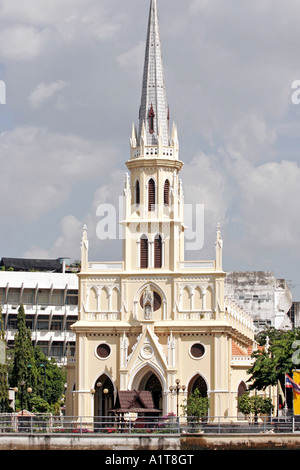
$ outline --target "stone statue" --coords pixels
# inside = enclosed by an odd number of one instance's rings
[[[152,318],[153,306],[154,302],[154,298],[153,293],[151,290],[150,286],[147,286],[147,287],[143,294],[143,301],[144,315],[144,319],[147,320],[151,320]]]

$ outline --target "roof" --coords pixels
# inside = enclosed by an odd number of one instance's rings
[[[134,390],[132,391],[119,391],[116,403],[116,407],[110,411],[117,413],[126,413],[130,412],[139,413],[147,413],[160,412],[161,410],[156,409],[154,406],[152,394],[150,391],[138,391]]]
[[[248,355],[248,351],[246,354],[236,343],[232,342],[232,355],[235,356],[246,356]]]
[[[248,346],[247,351],[248,352],[243,351],[241,347],[239,347],[236,343],[232,342],[232,355],[235,356],[251,356],[252,352],[255,350],[262,351],[264,350],[264,346],[260,346],[258,345],[254,348],[252,344],[252,346]]]
[[[169,113],[167,101],[164,74],[161,47],[157,6],[157,0],[151,0],[145,56],[143,79],[142,93],[139,117],[139,139],[143,130],[143,126],[145,126],[146,145],[156,145],[158,142],[158,135],[161,134],[163,145],[169,146]],[[149,125],[150,119],[150,112],[153,117],[153,129],[151,130]]]
[[[20,411],[16,413],[17,416],[28,417],[32,417],[36,415],[32,413],[25,409],[22,411]]]
[[[3,266],[7,268],[12,268],[17,271],[28,271],[32,270],[43,271],[57,272],[62,270],[62,265],[58,259],[52,260],[54,259],[37,259],[15,258],[1,258],[0,266]]]

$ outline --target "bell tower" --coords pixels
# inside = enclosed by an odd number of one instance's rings
[[[170,132],[169,119],[169,108],[167,101],[161,47],[157,6],[157,0],[151,0],[145,56],[143,80],[138,129],[133,124],[130,142],[130,158],[126,163],[129,173],[126,177],[124,194],[125,198],[125,207],[123,224],[124,232],[123,258],[125,270],[160,269],[171,271],[176,271],[178,262],[184,260],[184,204],[183,189],[179,174],[183,164],[179,159],[179,146],[176,123],[174,123]]]

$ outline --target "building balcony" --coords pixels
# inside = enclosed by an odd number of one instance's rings
[[[45,341],[49,342],[54,341],[58,341],[67,342],[76,340],[76,335],[73,331],[50,330],[31,330],[31,337],[33,342]],[[8,328],[6,331],[7,341],[13,341],[16,333],[17,333],[17,329],[12,329]]]

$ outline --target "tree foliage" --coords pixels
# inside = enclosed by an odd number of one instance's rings
[[[3,348],[3,363],[0,362],[0,412],[5,412],[9,411],[9,395],[8,391],[9,389],[7,375],[8,374],[7,369],[6,345],[5,340],[5,334],[3,322],[2,312],[1,305],[0,307],[0,347]]]
[[[250,396],[249,393],[245,393],[240,397],[238,399],[238,408],[240,412],[248,416],[252,414],[256,416],[260,414],[269,414],[274,408],[272,401],[270,398],[257,395]]]
[[[23,408],[35,412],[54,412],[60,407],[56,405],[60,399],[64,389],[65,377],[63,369],[59,368],[54,360],[49,360],[43,353],[39,347],[33,347],[31,337],[30,329],[26,328],[24,307],[21,305],[18,311],[17,322],[17,332],[15,336],[13,355],[13,364],[9,375],[10,385],[18,388],[16,399],[16,407],[19,409],[23,400]],[[30,393],[26,390],[29,388],[33,389]]]
[[[269,348],[255,351],[252,356],[255,360],[254,365],[247,371],[251,376],[248,382],[251,382],[249,389],[265,390],[269,385],[276,386],[279,380],[282,381],[285,373],[290,374],[300,363],[300,329],[288,330],[277,330],[274,328],[268,328],[260,333],[257,337],[258,343],[262,346],[266,346],[267,342],[267,338],[269,338]]]
[[[185,398],[185,402],[181,407],[183,408],[185,415],[191,417],[196,418],[196,420],[200,420],[200,418],[204,417],[207,415],[209,407],[209,401],[208,397],[204,397],[202,396],[200,391],[196,388],[194,392],[186,399]]]

